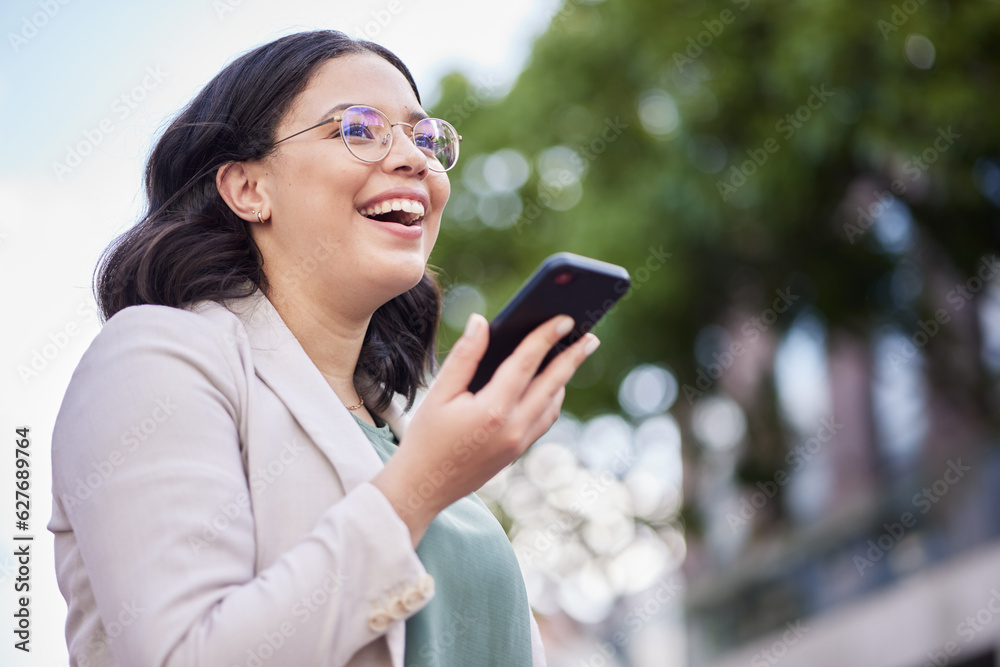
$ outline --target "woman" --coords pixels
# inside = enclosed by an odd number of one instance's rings
[[[573,324],[563,315],[535,330],[477,394],[466,389],[489,339],[486,321],[474,314],[411,418],[407,413],[432,366],[441,297],[426,264],[437,235],[460,139],[446,123],[426,118],[408,69],[385,48],[326,30],[291,35],[251,51],[224,68],[170,125],[152,152],[145,172],[149,213],[104,256],[97,278],[98,299],[107,322],[74,372],[54,429],[54,531],[58,581],[69,607],[66,631],[72,665],[537,665],[545,662],[516,560],[501,527],[472,493],[547,431],[559,413],[566,383],[599,341],[589,334],[535,377],[540,360]]]

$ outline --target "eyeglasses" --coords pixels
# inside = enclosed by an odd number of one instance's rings
[[[277,141],[275,145],[313,129],[332,122],[340,122],[340,135],[349,151],[360,160],[371,163],[378,162],[387,156],[391,148],[393,137],[393,128],[398,125],[404,125],[411,128],[410,137],[413,142],[428,158],[427,168],[437,172],[445,172],[455,166],[459,155],[459,145],[462,138],[451,124],[441,119],[425,118],[413,124],[403,122],[391,123],[384,113],[372,107],[357,105],[349,107],[337,115]]]

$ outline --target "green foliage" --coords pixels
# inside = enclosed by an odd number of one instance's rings
[[[617,384],[634,364],[653,361],[671,367],[681,383],[694,383],[693,339],[736,303],[753,313],[768,307],[775,290],[794,284],[831,325],[862,333],[893,319],[909,331],[932,304],[926,290],[914,307],[878,297],[879,288],[901,259],[878,245],[871,230],[849,231],[858,224],[857,207],[867,208],[898,179],[916,225],[917,243],[906,257],[921,267],[948,267],[962,277],[973,275],[980,258],[997,250],[999,210],[976,186],[976,166],[1000,158],[1000,70],[1000,2],[876,2],[825,0],[795,3],[758,0],[665,2],[626,0],[592,3],[569,0],[536,44],[529,64],[505,98],[491,101],[460,75],[447,77],[436,113],[469,108],[453,121],[464,136],[462,160],[452,177],[453,196],[432,261],[444,269],[443,283],[474,283],[485,293],[491,317],[545,255],[565,249],[623,265],[639,278],[653,247],[671,254],[597,330],[604,345],[581,371],[578,383],[590,389],[568,392],[567,409],[581,416],[616,409]],[[533,167],[528,181],[517,190],[524,210],[516,226],[487,227],[470,214],[479,198],[463,173],[476,158],[508,147],[522,153]],[[545,149],[560,145],[576,150],[585,169],[579,201],[566,211],[538,205],[546,191],[536,159]],[[924,169],[914,169],[914,162],[948,127],[957,137]],[[753,156],[766,159],[723,199],[720,191]],[[933,66],[925,70],[912,64],[928,58],[924,37],[934,46]],[[657,135],[647,128],[670,129],[672,100],[679,120],[675,129]],[[458,333],[444,331],[446,345]]]

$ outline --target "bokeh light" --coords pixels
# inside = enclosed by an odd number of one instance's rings
[[[446,293],[443,299],[442,310],[442,319],[448,326],[458,330],[464,329],[469,316],[474,312],[483,313],[485,309],[485,300],[482,294],[476,287],[466,284],[458,284],[451,287]]]
[[[711,451],[724,452],[732,449],[742,440],[746,433],[746,419],[743,411],[737,403],[728,397],[720,395],[713,395],[697,402],[692,411],[692,430],[700,442]]]
[[[921,69],[927,70],[933,67],[936,53],[934,45],[927,37],[917,34],[910,34],[906,39],[904,48],[907,59],[915,66]]]
[[[651,134],[663,137],[673,134],[678,128],[680,124],[680,117],[676,102],[670,94],[661,89],[652,89],[644,92],[640,97],[637,105],[638,115],[644,129]]]
[[[622,407],[633,417],[641,417],[669,410],[678,396],[678,382],[670,371],[658,365],[644,364],[632,369],[619,386],[618,399]]]

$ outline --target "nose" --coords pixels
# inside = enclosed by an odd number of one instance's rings
[[[382,162],[383,168],[390,172],[401,171],[417,174],[425,174],[428,170],[427,166],[429,158],[417,147],[412,139],[412,126],[406,123],[395,123],[392,128],[393,138],[389,152]]]

